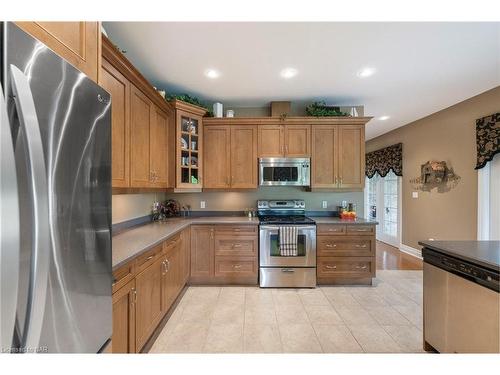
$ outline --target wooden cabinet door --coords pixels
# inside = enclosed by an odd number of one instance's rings
[[[150,168],[152,173],[153,181],[151,185],[155,187],[164,188],[168,187],[169,180],[168,169],[169,160],[168,147],[169,125],[169,116],[154,104],[152,107],[152,117],[150,131]]]
[[[191,239],[190,228],[186,228],[181,232],[182,240],[182,254],[183,264],[182,271],[183,278],[182,287],[188,282],[190,275],[190,265]]]
[[[338,162],[338,166],[339,186],[342,188],[364,188],[365,174],[365,152],[364,127],[355,125],[345,125],[339,127],[338,146],[338,153],[339,157]]]
[[[136,350],[140,351],[163,316],[163,312],[161,302],[162,267],[163,258],[161,258],[136,276],[136,289],[137,293],[136,312]]]
[[[248,189],[257,188],[257,130],[256,126],[235,126],[231,128],[231,188],[237,188]]]
[[[99,22],[15,22],[19,27],[42,42],[59,55],[96,82],[98,81],[98,74],[100,66],[100,54],[101,34]]]
[[[312,140],[311,181],[311,188],[338,188],[337,164],[338,160],[337,159],[338,152],[337,148],[338,140],[337,126],[327,125],[312,126]]]
[[[204,130],[204,184],[204,188],[230,188],[230,154],[231,150],[230,143],[230,127],[226,126],[207,126]]]
[[[131,187],[150,187],[152,178],[150,166],[150,127],[152,116],[152,103],[142,92],[132,85],[131,88],[131,102],[130,145],[130,173]]]
[[[260,125],[258,128],[258,157],[284,157],[284,127],[281,125]]]
[[[311,129],[311,125],[287,125],[285,128],[285,156],[290,157],[310,157]]]
[[[212,226],[196,225],[191,227],[191,279],[194,280],[198,279],[199,280],[209,279],[213,277],[214,273],[214,229]]]
[[[175,246],[168,250],[164,260],[164,264],[162,264],[162,289],[161,306],[163,314],[167,312],[175,300],[177,296],[177,292],[178,286],[177,284],[178,276],[177,276],[180,271],[178,262],[179,256],[179,249]]]
[[[99,84],[107,91],[111,94],[112,105],[111,109],[112,137],[112,187],[130,187],[130,175],[129,177],[130,166],[129,162],[130,150],[130,82],[117,70],[109,63],[103,59]]]
[[[112,322],[113,326],[112,337],[112,353],[135,353],[136,343],[136,314],[135,299],[136,293],[135,284],[135,280],[132,280],[113,294],[112,298],[113,310]]]

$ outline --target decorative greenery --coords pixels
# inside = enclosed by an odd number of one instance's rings
[[[213,111],[209,109],[209,107],[201,102],[198,98],[191,96],[188,94],[169,94],[171,95],[167,95],[166,100],[170,101],[173,100],[178,100],[191,104],[201,107],[207,110],[205,117],[214,117]]]
[[[187,94],[169,94],[171,95],[167,95],[166,99],[170,101],[171,100],[178,100],[191,104],[204,108],[208,110],[208,107],[201,102],[198,98],[191,96]]]
[[[346,113],[341,111],[339,107],[332,106],[328,106],[324,101],[318,101],[313,103],[306,107],[306,112],[308,116],[322,117],[331,116],[350,116]]]

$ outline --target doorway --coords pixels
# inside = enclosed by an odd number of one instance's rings
[[[377,172],[371,179],[366,177],[365,192],[365,207],[366,217],[370,219],[377,220],[379,223],[376,230],[376,239],[398,248],[400,245],[401,223],[401,177],[397,177],[392,170],[383,178]]]

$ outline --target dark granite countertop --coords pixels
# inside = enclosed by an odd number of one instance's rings
[[[496,270],[500,269],[500,241],[420,241],[418,244],[441,253],[481,266]]]

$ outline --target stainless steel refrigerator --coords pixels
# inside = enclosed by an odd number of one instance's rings
[[[84,74],[12,23],[0,23],[1,36],[0,145],[0,343],[2,352],[99,352],[106,345],[112,334],[111,265],[111,103],[109,94]]]

